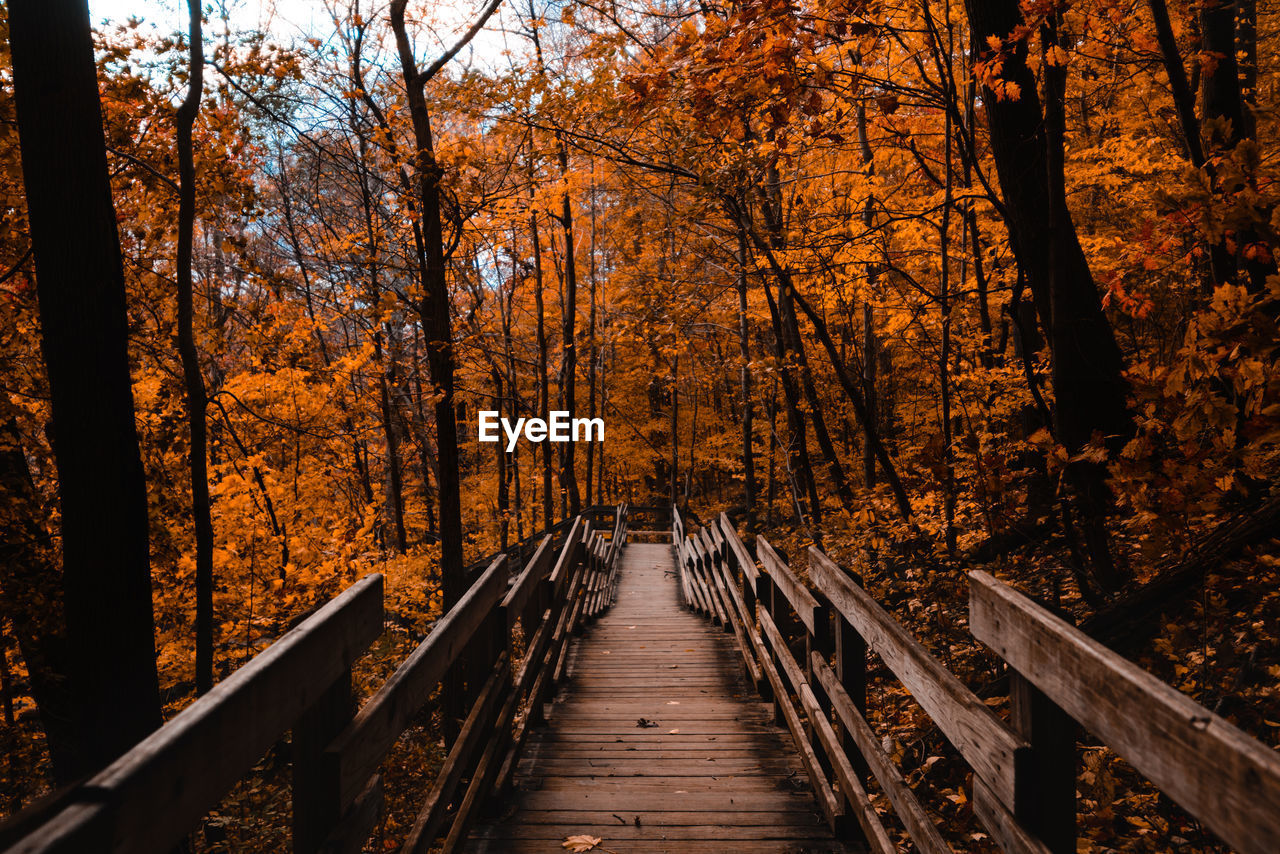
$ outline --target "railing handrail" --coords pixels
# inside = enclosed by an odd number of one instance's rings
[[[157,852],[173,850],[190,829],[265,752],[308,711],[383,631],[383,576],[375,573],[356,583],[252,659],[67,797],[69,802],[49,820],[7,850],[7,854],[98,851],[127,852]]]
[[[985,572],[970,572],[970,631],[1001,657],[1019,677],[1026,680],[1233,848],[1243,854],[1274,852],[1280,836],[1280,756],[1273,750],[1171,686],[1112,651]]]
[[[749,672],[760,672],[762,693],[774,702],[776,722],[787,724],[829,824],[840,832],[852,816],[873,852],[895,850],[865,795],[865,780],[874,775],[919,851],[940,854],[951,850],[866,721],[866,652],[875,651],[973,770],[974,813],[1004,850],[1056,854],[1075,851],[1075,721],[1084,726],[1241,854],[1271,852],[1280,836],[1280,757],[1272,750],[984,572],[971,573],[970,631],[1010,665],[1012,708],[1008,723],[989,709],[861,587],[860,580],[815,547],[808,548],[810,585],[803,584],[765,537],[757,537],[755,560],[724,513],[694,536],[673,507],[672,528],[678,551],[681,591],[686,605],[718,622],[725,618],[745,641],[741,646]],[[803,639],[806,661],[797,662],[790,649]],[[838,736],[831,727],[832,715],[842,730]]]
[[[70,854],[87,851],[156,854],[172,850],[272,745],[292,729],[294,744],[294,851],[360,851],[378,815],[382,794],[379,765],[449,672],[462,668],[453,684],[463,686],[469,708],[445,765],[431,787],[405,851],[426,851],[452,814],[444,851],[457,849],[475,805],[508,780],[529,725],[541,717],[541,705],[565,667],[569,636],[608,607],[615,595],[621,545],[626,539],[628,507],[609,508],[613,525],[595,531],[590,523],[607,510],[596,505],[488,558],[474,584],[357,713],[352,706],[351,666],[384,631],[383,576],[369,575],[336,597],[87,783],[71,791],[45,821],[6,850],[5,854]],[[512,628],[520,621],[526,643],[523,657],[517,655]],[[462,778],[470,777],[462,802],[450,812]],[[522,559],[536,541],[527,565]],[[567,530],[559,549],[552,545]]]

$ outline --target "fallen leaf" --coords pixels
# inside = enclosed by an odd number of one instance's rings
[[[562,847],[578,854],[592,850],[601,844],[602,839],[598,837],[594,837],[585,835],[575,835],[567,837],[562,844]]]
[[[669,730],[669,734],[677,734],[681,731],[677,728]]]

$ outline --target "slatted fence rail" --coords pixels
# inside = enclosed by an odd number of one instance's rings
[[[1087,729],[1241,854],[1266,854],[1280,850],[1280,759],[1275,752],[984,572],[970,573],[970,629],[1009,665],[1011,677],[1011,711],[1008,721],[992,712],[862,588],[859,579],[812,546],[807,552],[811,586],[803,583],[764,537],[757,538],[754,560],[724,514],[692,535],[673,508],[672,534],[679,556],[683,603],[735,633],[748,672],[789,730],[829,824],[839,832],[850,832],[852,822],[871,851],[886,854],[896,849],[867,797],[866,785],[873,776],[918,850],[930,854],[952,851],[866,719],[868,651],[877,654],[972,769],[974,813],[1001,849],[1034,854],[1073,854],[1076,850],[1076,723]]]
[[[1063,854],[1076,850],[1076,729],[1082,725],[1241,854],[1273,852],[1280,837],[1280,757],[1265,746],[982,571],[970,574],[970,631],[1004,660],[1010,669],[1011,699],[1008,720],[992,712],[862,588],[860,580],[813,547],[808,552],[809,585],[801,581],[765,537],[757,538],[754,559],[725,515],[691,533],[675,507],[669,518],[681,602],[733,634],[749,681],[774,708],[775,723],[786,726],[830,829],[859,837],[877,854],[896,850],[865,791],[873,777],[918,851],[937,854],[952,850],[867,721],[867,654],[878,655],[972,770],[974,812],[992,838],[1006,851]],[[479,805],[507,792],[530,729],[542,721],[545,705],[565,676],[570,637],[611,605],[632,515],[627,506],[593,509],[474,567],[472,587],[357,713],[352,694],[351,667],[383,631],[382,576],[373,574],[352,586],[102,772],[61,798],[8,853],[171,851],[274,742],[293,731],[293,850],[306,853],[360,851],[382,807],[380,766],[399,737],[445,684],[461,693],[457,731],[445,763],[429,786],[402,851],[457,850]],[[649,536],[666,536],[652,529],[666,509],[636,508]]]
[[[350,668],[383,631],[383,577],[376,574],[357,582],[99,774],[67,794],[47,819],[8,849],[5,854],[160,854],[172,851],[264,753],[289,730],[293,738],[293,848],[301,854],[361,851],[376,821],[383,800],[379,767],[398,738],[427,704],[451,669],[459,666],[465,716],[442,769],[430,785],[403,852],[423,852],[443,841],[444,852],[456,850],[478,805],[508,783],[526,733],[563,671],[569,636],[607,609],[615,593],[620,550],[626,539],[628,510],[599,507],[487,561],[470,589],[358,712],[354,711]]]

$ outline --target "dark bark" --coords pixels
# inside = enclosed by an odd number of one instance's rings
[[[1059,439],[1074,453],[1099,432],[1113,449],[1120,447],[1133,430],[1126,404],[1126,385],[1122,377],[1123,362],[1064,199],[1061,169],[1050,170],[1044,120],[1035,79],[1026,64],[1027,47],[1021,40],[1009,48],[1004,63],[1004,79],[1020,86],[1019,98],[1001,98],[985,87],[983,95],[995,164],[1007,208],[1014,254],[1030,285],[1042,327],[1047,331],[1053,353],[1053,371]],[[967,5],[975,42],[985,44],[989,35],[1003,39],[1024,22],[1016,0],[968,0]],[[1056,227],[1050,227],[1050,212]],[[1051,253],[1057,264],[1048,262]]]
[[[107,162],[88,9],[84,0],[17,0],[9,5],[13,81],[41,321],[42,344],[49,379],[53,447],[58,473],[62,520],[63,578],[69,649],[69,672],[80,752],[78,770],[90,771],[111,761],[161,724],[150,575],[146,488],[137,437],[129,369],[126,292]]]
[[[596,384],[599,354],[597,339],[597,302],[598,292],[596,250],[596,192],[593,178],[590,202],[589,283],[588,352],[587,380],[588,390],[587,418],[596,418],[598,413]],[[585,503],[589,506],[593,505],[593,486],[593,477],[595,473],[595,458],[596,442],[588,442],[585,451]]]
[[[773,327],[774,355],[778,365],[778,375],[782,385],[789,437],[787,444],[788,473],[792,479],[799,524],[816,526],[822,523],[822,510],[808,448],[808,424],[800,405],[800,394],[796,387],[795,369],[790,361],[790,353],[779,307],[767,283],[764,289]],[[803,503],[807,499],[809,520],[805,519]]]
[[[501,550],[506,551],[508,546],[510,521],[509,516],[509,486],[507,468],[507,453],[503,442],[497,442],[495,446],[497,461],[497,507],[499,519]],[[500,404],[504,399],[504,380],[502,372],[496,367],[491,370],[491,377],[494,385],[495,395],[494,400]]]
[[[1070,410],[1088,396],[1088,386],[1077,370],[1062,366],[1064,351],[1080,363],[1088,358],[1088,351],[1071,353],[1079,338],[1069,325],[1079,317],[1077,310],[1081,305],[1075,290],[1085,283],[1096,304],[1097,292],[1079,246],[1075,243],[1085,279],[1071,278],[1073,252],[1070,243],[1075,241],[1075,232],[1065,200],[1064,103],[1066,66],[1045,64],[1045,124],[1048,245],[1048,280],[1051,297],[1051,346],[1056,404],[1054,410],[1055,437],[1075,452],[1089,439],[1083,432],[1089,425],[1077,424]],[[1092,569],[1100,585],[1107,590],[1116,590],[1125,581],[1111,554],[1110,539],[1103,520],[1112,507],[1112,496],[1105,482],[1106,472],[1100,463],[1076,460],[1068,465],[1066,475],[1076,494],[1081,530]],[[1058,46],[1058,18],[1052,15],[1041,32],[1044,45]],[[1065,398],[1059,386],[1067,377],[1078,383]],[[1127,438],[1132,432],[1131,426],[1117,438]],[[1109,443],[1112,450],[1119,448],[1119,441]],[[1116,382],[1123,390],[1123,381],[1117,374]],[[1115,346],[1108,323],[1107,336]],[[1098,316],[1106,323],[1098,304]]]
[[[571,199],[567,191],[562,194],[560,220],[565,241],[563,274],[564,278],[564,307],[562,319],[562,359],[560,375],[561,401],[571,420],[576,414],[576,373],[577,367],[576,324],[577,280]],[[581,498],[575,471],[575,442],[561,443],[559,467],[560,487],[568,502],[567,518],[577,517],[581,510]],[[568,179],[568,144],[562,139],[559,148],[559,159],[562,178]]]
[[[944,534],[948,556],[955,557],[957,538],[955,526],[956,492],[952,422],[951,417],[952,401],[951,396],[950,363],[952,342],[951,329],[950,259],[950,221],[953,192],[953,171],[951,159],[951,111],[945,113],[944,147],[945,157],[945,184],[940,231],[940,244],[941,252],[939,302],[941,329],[941,341],[938,365],[939,371],[943,462]]]
[[[178,346],[183,370],[189,435],[188,462],[195,542],[196,634],[196,694],[204,694],[213,687],[213,535],[210,494],[208,485],[207,392],[194,333],[192,259],[196,210],[193,130],[203,92],[203,71],[202,12],[199,0],[188,0],[189,77],[188,91],[176,114],[176,137],[180,185],[176,269]]]
[[[1204,165],[1205,159],[1200,134],[1200,124],[1195,112],[1195,94],[1189,83],[1183,61],[1171,25],[1166,0],[1148,0],[1165,69],[1169,79],[1175,107],[1189,159],[1198,169]]]
[[[1066,204],[1062,160],[1062,93],[1066,69],[1046,64],[1047,111],[1043,115],[1035,78],[1026,64],[1027,44],[1021,39],[1006,49],[1003,78],[1021,88],[1016,99],[985,89],[983,95],[995,163],[1008,214],[1011,241],[1019,267],[1031,289],[1040,321],[1050,342],[1055,403],[1053,414],[1056,438],[1074,454],[1082,449],[1097,435],[1112,452],[1118,451],[1132,434],[1133,423],[1126,405],[1127,387],[1122,375],[1123,361]],[[1068,478],[1077,494],[1095,571],[1103,584],[1113,587],[1119,581],[1107,547],[1102,520],[1112,505],[1102,465],[1077,461],[1068,468]],[[1004,39],[1024,21],[1017,0],[966,0],[975,44],[984,45],[989,35]]]
[[[374,333],[374,357],[379,373],[379,403],[386,454],[386,485],[384,506],[390,506],[394,550],[403,555],[407,549],[407,537],[404,517],[403,480],[400,452],[400,438],[392,409],[391,390],[395,384],[395,355],[390,353],[389,359],[384,360],[381,330]]]
[[[779,275],[778,279],[779,295],[776,303],[768,286],[765,290],[774,332],[775,352],[787,407],[788,427],[791,434],[789,445],[790,475],[799,480],[799,490],[807,493],[812,527],[815,531],[821,524],[823,512],[808,447],[808,420],[800,406],[800,392],[796,387],[796,378],[803,375],[804,366],[797,355],[794,366],[791,360],[796,351],[792,333],[794,316],[791,310],[790,277]],[[784,249],[786,245],[781,177],[775,160],[767,167],[765,183],[757,188],[767,239],[764,245],[770,249]],[[756,236],[750,224],[747,210],[739,204],[739,224],[751,230],[753,241]],[[776,273],[782,271],[775,259],[772,263]],[[774,136],[771,130],[767,136],[771,142]]]
[[[679,382],[678,367],[678,357],[672,361],[671,381],[669,385],[670,407],[669,411],[671,452],[669,478],[669,502],[673,505],[678,504],[679,448],[678,425],[679,421],[679,407],[678,386]]]
[[[538,415],[544,418],[548,416],[550,403],[549,390],[548,346],[545,327],[544,282],[540,236],[536,210],[533,205],[534,177],[532,162],[532,145],[531,141],[529,172],[530,211],[529,216],[533,259],[536,324],[536,340],[538,352]],[[552,477],[552,453],[550,443],[544,441],[541,445],[542,467],[542,499],[544,526],[549,527],[554,519]]]
[[[64,607],[54,545],[41,517],[49,515],[36,491],[16,424],[9,418],[0,429],[0,594],[0,620],[8,620],[27,668],[30,689],[41,717],[57,783],[66,783],[75,777],[82,767],[75,723],[74,700],[68,680],[67,641]]]
[[[756,510],[757,492],[753,429],[754,409],[750,365],[751,359],[747,269],[748,250],[745,229],[740,224],[737,231],[737,274],[739,353],[741,362],[739,379],[741,396],[742,448],[744,487],[744,496],[746,507],[746,529],[751,532],[756,531]]]
[[[874,429],[878,428],[877,413],[876,377],[879,348],[873,325],[873,308],[868,301],[863,306],[863,393],[865,397],[865,413],[866,421]],[[863,466],[865,487],[872,488],[876,483],[876,456],[871,442],[864,438],[863,447]]]
[[[855,509],[856,501],[849,485],[826,424],[823,404],[819,397],[795,315],[793,295],[788,288],[779,287],[779,307],[790,342],[789,346],[795,357],[801,387],[809,406],[809,413],[816,440],[827,464],[828,473],[842,506],[851,514]]]
[[[1235,43],[1237,7],[1235,0],[1209,0],[1201,6],[1200,15],[1203,51],[1211,62],[1202,78],[1202,99],[1205,124],[1211,146],[1231,148],[1243,137],[1243,107]]]
[[[447,611],[463,596],[467,586],[463,558],[459,479],[459,450],[454,407],[454,382],[455,362],[450,299],[445,264],[440,195],[441,169],[435,158],[430,116],[424,92],[425,78],[419,73],[405,22],[406,0],[394,0],[390,7],[390,17],[398,51],[414,135],[414,181],[420,228],[420,239],[417,254],[420,295],[417,307],[425,340],[428,367],[435,394],[436,447],[439,464],[438,500],[443,608]]]

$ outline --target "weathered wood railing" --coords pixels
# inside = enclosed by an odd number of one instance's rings
[[[541,538],[529,559],[517,567],[511,556],[526,553],[520,544],[490,560],[468,591],[357,713],[354,709],[351,675],[353,664],[384,631],[382,575],[369,575],[335,598],[98,775],[68,793],[48,818],[8,849],[5,854],[86,854],[90,852],[168,854],[274,743],[292,730],[293,782],[293,849],[300,854],[361,851],[383,802],[379,765],[435,693],[451,668],[458,667],[465,714],[442,769],[432,783],[402,851],[425,852],[444,836],[443,851],[456,850],[479,803],[508,784],[529,726],[542,718],[542,707],[564,670],[568,637],[610,605],[616,589],[619,554],[627,536],[627,508],[593,508]]]
[[[867,721],[867,651],[879,656],[972,770],[974,812],[994,841],[1006,851],[1063,854],[1076,851],[1076,723],[1090,731],[1235,850],[1248,854],[1276,852],[1280,833],[1280,758],[1277,753],[982,571],[970,573],[970,630],[1008,664],[1011,677],[1010,720],[997,716],[864,591],[857,576],[839,567],[817,548],[808,549],[809,586],[802,583],[765,537],[759,537],[754,561],[724,514],[692,536],[674,510],[672,531],[680,559],[680,587],[685,604],[736,633],[749,676],[774,703],[778,722],[788,726],[828,822],[838,832],[853,832],[852,818],[872,852],[896,850],[867,797],[865,785],[873,776],[919,851],[934,854],[952,850]]]

